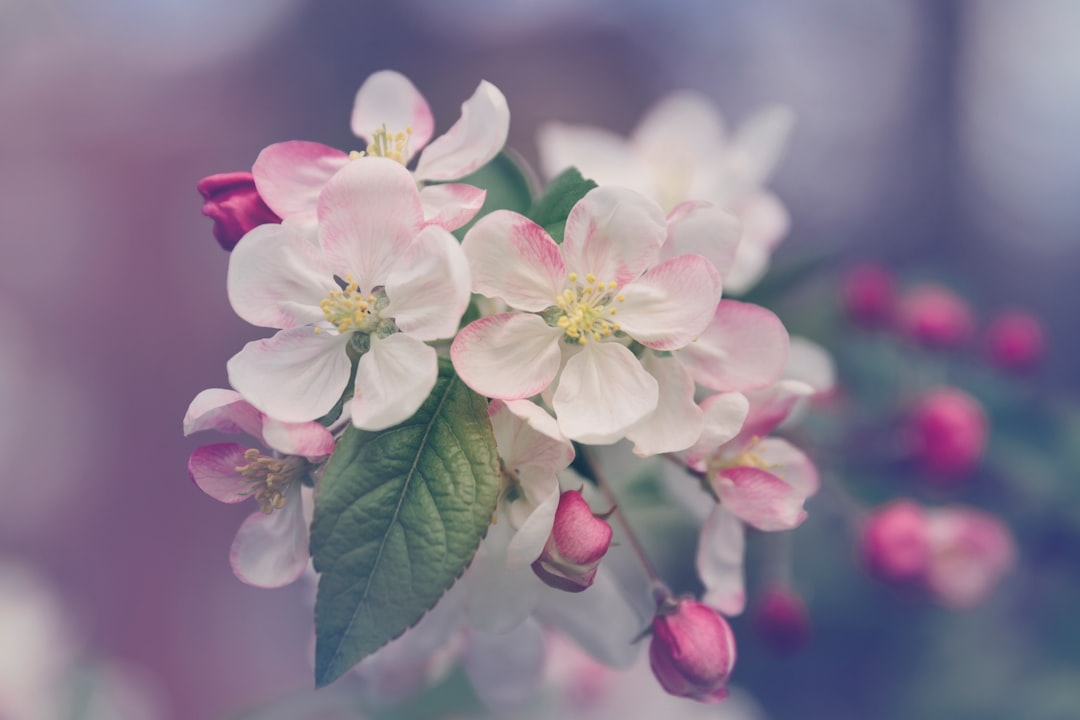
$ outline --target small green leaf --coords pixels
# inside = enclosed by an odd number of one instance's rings
[[[419,621],[463,571],[471,560],[492,518],[499,486],[498,457],[485,399],[461,383],[448,360],[440,360],[439,378],[429,398],[412,418],[393,428],[371,433],[348,427],[328,463],[320,485],[310,542],[316,570],[321,573],[316,604],[316,683],[320,687],[332,682],[364,658]]]
[[[527,213],[532,203],[532,193],[526,173],[518,162],[505,153],[501,153],[495,158],[475,172],[457,182],[485,189],[487,193],[484,204],[474,219],[453,233],[460,241],[478,219],[496,210],[503,209],[523,214]]]
[[[562,243],[565,223],[572,207],[591,190],[597,186],[596,182],[584,178],[576,168],[569,168],[553,179],[543,194],[533,204],[527,216],[545,229],[557,243]]]

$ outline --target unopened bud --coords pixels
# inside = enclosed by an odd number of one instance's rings
[[[973,334],[975,321],[971,308],[964,300],[947,288],[936,285],[927,284],[912,288],[901,298],[897,314],[897,322],[901,333],[910,340],[932,348],[957,348],[966,344]]]
[[[809,641],[811,628],[809,614],[801,598],[791,590],[779,587],[769,589],[763,594],[755,607],[753,621],[755,630],[766,646],[778,654],[787,655],[802,649]]]
[[[995,318],[987,329],[986,338],[987,349],[991,361],[998,367],[1005,370],[1018,372],[1031,369],[1038,365],[1043,357],[1045,345],[1045,335],[1042,323],[1033,315],[1020,311],[1010,311],[1001,314]]]
[[[580,492],[571,490],[561,493],[551,533],[540,556],[531,566],[541,580],[551,587],[570,592],[580,592],[591,586],[600,561],[610,546],[613,528],[604,519],[594,514]]]
[[[672,695],[689,698],[706,703],[717,703],[728,696],[726,685],[736,660],[736,647],[732,631],[718,611],[701,603],[686,598],[660,608],[652,623],[652,637],[649,650],[650,663],[654,674],[664,689]]]
[[[972,471],[979,462],[987,443],[988,423],[986,414],[979,402],[968,394],[956,388],[939,388],[929,392],[920,400],[909,418],[908,431],[911,452],[917,464],[925,471],[939,478],[960,478]]]
[[[844,278],[841,291],[841,297],[844,309],[849,318],[858,323],[869,326],[878,326],[886,324],[892,318],[894,299],[894,281],[892,273],[882,266],[868,263],[853,268]]]
[[[252,174],[245,172],[234,172],[213,175],[203,178],[196,187],[205,200],[201,213],[214,221],[213,234],[221,246],[230,252],[242,237],[253,228],[267,223],[280,223],[281,219],[269,208],[258,193]]]
[[[921,506],[910,500],[897,500],[871,512],[864,521],[861,539],[861,552],[864,565],[871,574],[889,584],[912,585],[921,581],[928,567],[930,554],[926,514]]]

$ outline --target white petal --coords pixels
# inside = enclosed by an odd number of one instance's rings
[[[698,92],[683,90],[674,92],[661,99],[639,123],[633,134],[632,141],[636,150],[650,157],[670,156],[703,158],[705,154],[712,152],[724,142],[723,120],[711,99]]]
[[[385,70],[371,74],[359,89],[355,98],[350,127],[355,135],[370,143],[373,134],[384,126],[391,135],[411,129],[406,162],[428,143],[434,131],[434,121],[429,105],[423,96],[405,76],[395,71]]]
[[[747,418],[750,406],[747,398],[740,393],[723,393],[712,395],[704,400],[701,407],[704,413],[704,426],[700,437],[687,454],[687,462],[696,469],[704,470],[708,457],[717,451],[720,447],[734,439],[741,431]]]
[[[544,638],[540,626],[531,618],[509,633],[500,635],[477,630],[472,632],[464,660],[465,670],[479,697],[487,706],[497,713],[511,710],[525,703],[535,692],[542,678],[544,654]]]
[[[263,427],[263,438],[268,447],[283,454],[300,456],[314,459],[331,455],[335,445],[333,437],[327,428],[317,422],[297,423],[287,423],[266,416]]]
[[[836,381],[836,366],[832,355],[822,346],[804,337],[792,336],[789,345],[788,358],[782,377],[803,382],[810,386],[818,394],[828,392],[834,388]]]
[[[622,288],[623,302],[615,304],[619,313],[616,318],[622,330],[644,345],[659,350],[676,350],[689,344],[709,325],[716,313],[721,291],[719,274],[708,260],[698,255],[681,255],[654,266],[640,278]]]
[[[765,108],[744,121],[735,133],[728,158],[734,176],[738,178],[740,187],[748,189],[762,186],[770,179],[783,154],[795,121],[795,115],[790,108],[778,105]]]
[[[706,258],[715,266],[723,281],[734,264],[742,233],[742,227],[738,217],[725,210],[697,200],[679,204],[668,217],[667,237],[660,255],[662,260],[685,254],[697,254]]]
[[[468,263],[456,239],[445,228],[429,226],[424,228],[394,266],[385,283],[385,290],[389,302],[382,315],[393,318],[399,330],[420,340],[429,341],[453,336],[468,305],[471,295]]]
[[[284,586],[298,579],[307,567],[309,556],[309,527],[304,515],[299,485],[294,485],[286,497],[285,506],[269,515],[257,512],[247,518],[238,530],[231,549],[230,558],[234,572],[241,581],[257,587],[272,588]]]
[[[255,228],[244,236],[230,255],[227,283],[229,301],[237,315],[253,325],[272,328],[289,328],[322,321],[325,315],[318,304],[332,291],[339,289],[318,248],[312,245],[302,232],[289,225],[266,224]]]
[[[482,80],[473,95],[461,105],[461,118],[444,134],[436,139],[424,150],[417,164],[415,175],[418,180],[451,180],[461,178],[477,170],[496,156],[506,143],[509,126],[510,116],[505,97],[494,85]]]
[[[699,576],[706,589],[703,601],[728,616],[739,615],[745,607],[745,587],[743,570],[745,539],[745,530],[741,521],[718,504],[703,526],[698,547],[696,563]]]
[[[184,434],[188,435],[201,430],[212,429],[225,433],[245,433],[262,440],[262,414],[233,390],[213,388],[202,391],[191,401],[183,422]]]
[[[515,470],[527,467],[554,473],[566,468],[575,456],[572,445],[562,434],[555,419],[539,406],[527,400],[495,400],[488,406],[500,456],[508,468]]]
[[[538,315],[505,313],[470,323],[459,332],[451,347],[451,357],[457,373],[470,388],[488,397],[507,399],[522,399],[538,394],[551,384],[559,370],[561,329],[548,326]]]
[[[627,140],[609,131],[599,128],[552,123],[540,126],[537,138],[541,169],[546,178],[553,178],[570,167],[576,167],[585,178],[593,180],[599,185],[617,185],[630,188],[647,196],[652,196],[653,186],[645,166],[634,153]]]
[[[525,492],[531,496],[544,499],[525,517],[523,522],[519,521],[517,529],[507,548],[506,562],[510,566],[527,566],[539,557],[551,533],[560,495],[560,486],[556,475],[533,471],[523,473],[522,482],[532,486]],[[517,500],[514,505],[527,505],[523,500]],[[512,516],[514,507],[509,511]]]
[[[694,401],[695,383],[676,357],[659,357],[654,353],[646,352],[642,360],[643,367],[658,381],[659,400],[656,410],[629,430],[626,437],[634,443],[634,453],[643,457],[664,453],[681,451],[693,445],[701,434],[704,422],[702,411]]]
[[[319,194],[331,177],[348,164],[348,156],[340,150],[318,143],[302,141],[290,141],[271,145],[261,151],[252,168],[252,172],[258,193],[266,203],[279,217],[286,218],[313,213],[317,206]]]
[[[438,362],[436,350],[424,343],[403,333],[398,333],[385,338],[372,337],[369,351],[362,355],[358,363],[355,384],[356,391],[350,405],[353,425],[361,429],[374,431],[384,429],[402,422],[414,415],[430,394],[438,376]]]
[[[697,382],[709,388],[720,391],[746,391],[767,386],[779,378],[787,361],[788,335],[782,323],[774,313],[760,306],[724,299],[716,308],[714,317],[705,330],[695,341],[680,351],[682,360]]]
[[[590,191],[571,210],[566,222],[562,252],[567,270],[583,278],[591,272],[600,281],[606,283],[613,281],[621,286],[635,279],[655,262],[667,234],[666,221],[663,211],[655,202],[642,195],[621,187],[601,186]]]
[[[486,197],[486,190],[464,183],[426,185],[419,190],[425,221],[429,224],[439,225],[449,231],[457,230],[472,220],[481,209]]]
[[[552,401],[561,430],[568,438],[591,444],[610,444],[623,437],[628,429],[655,409],[658,401],[658,385],[656,380],[646,372],[632,352],[620,344],[612,342],[589,342],[580,353],[569,358],[562,373]]]
[[[727,294],[741,295],[749,290],[764,277],[768,269],[771,255],[769,250],[759,243],[755,242],[744,232],[733,262],[724,279],[724,287]]]
[[[474,627],[496,633],[509,632],[526,620],[534,610],[540,590],[543,586],[528,564],[507,563],[507,549],[514,532],[504,515],[500,515],[499,520],[489,528],[488,535],[482,543],[468,572],[470,591],[467,610],[470,624]]]
[[[228,361],[227,367],[230,383],[254,406],[266,414],[284,422],[304,422],[314,420],[325,414],[336,404],[348,383],[351,365],[345,349],[350,336],[326,331],[316,334],[313,327],[300,327],[280,331],[271,338],[251,342]]]
[[[555,304],[556,297],[562,290],[567,280],[566,270],[559,247],[540,226],[519,214],[503,210],[498,210],[483,217],[465,236],[462,247],[471,269],[474,292],[503,301],[514,308],[529,311],[540,311]]]

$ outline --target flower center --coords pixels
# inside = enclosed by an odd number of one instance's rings
[[[250,494],[259,502],[261,512],[268,515],[284,507],[286,492],[292,484],[301,478],[307,466],[307,461],[300,457],[290,456],[279,458],[265,455],[255,449],[247,449],[244,455],[247,464],[235,467],[238,473],[249,480],[251,484]]]
[[[616,308],[611,306],[613,301],[623,302],[625,298],[622,294],[613,294],[619,285],[614,281],[607,282],[599,281],[592,273],[586,274],[584,286],[578,282],[577,273],[570,273],[568,279],[572,286],[564,290],[556,299],[556,307],[559,313],[556,317],[556,324],[564,330],[567,339],[584,345],[590,340],[599,341],[603,338],[611,336],[620,329],[620,325],[611,319],[617,314]]]
[[[346,285],[343,289],[331,291],[319,304],[327,321],[336,327],[340,333],[356,331],[369,333],[376,329],[382,320],[379,312],[385,305],[376,294],[362,294],[352,276],[345,276]],[[321,330],[317,327],[316,332]]]
[[[363,151],[352,151],[349,159],[357,159],[363,157],[382,157],[391,159],[403,165],[407,164],[408,154],[408,143],[413,131],[411,126],[407,126],[403,132],[390,133],[384,124],[374,132],[371,140]]]
[[[713,456],[709,461],[707,470],[710,477],[721,471],[738,467],[749,467],[769,471],[777,469],[776,465],[771,465],[763,459],[757,451],[761,438],[755,436],[744,450],[735,456],[725,456],[721,453]]]

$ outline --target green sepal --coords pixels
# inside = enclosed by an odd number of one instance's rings
[[[527,213],[532,204],[533,195],[527,173],[520,163],[504,151],[478,170],[466,177],[453,182],[471,185],[488,191],[483,206],[476,216],[467,224],[453,233],[458,240],[462,240],[469,229],[482,217],[496,210],[508,210],[522,214]]]
[[[543,194],[532,204],[527,216],[546,230],[557,243],[562,243],[566,220],[573,206],[597,185],[594,181],[585,179],[576,168],[568,168],[550,182]]]

